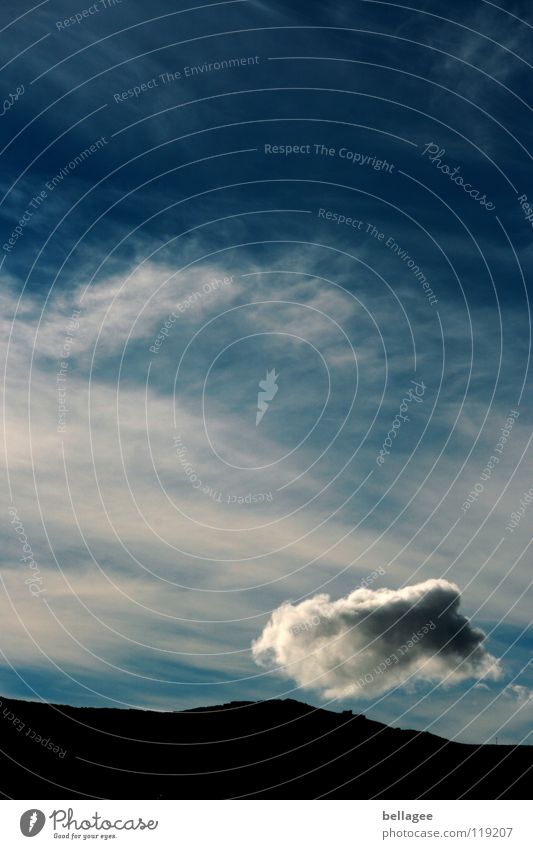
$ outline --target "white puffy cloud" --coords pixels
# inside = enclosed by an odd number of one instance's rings
[[[483,646],[484,633],[473,627],[459,611],[460,591],[456,585],[443,579],[433,579],[400,589],[356,589],[347,596],[332,602],[327,594],[317,595],[296,605],[285,603],[275,610],[259,638],[251,644],[255,662],[293,680],[301,687],[322,690],[325,697],[374,697],[392,688],[418,681],[456,683],[471,677],[498,678],[501,674],[498,662]]]
[[[513,684],[509,684],[503,689],[503,694],[516,700],[520,706],[533,702],[533,689],[523,685]]]

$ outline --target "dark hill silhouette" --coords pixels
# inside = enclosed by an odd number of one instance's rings
[[[328,798],[457,799],[528,798],[533,756],[532,746],[466,745],[447,741],[429,733],[395,729],[350,712],[336,713],[287,699],[258,702],[237,702],[181,712],[167,712],[73,707],[4,699],[0,703],[1,789],[5,797],[50,799],[65,798],[230,798],[234,797],[308,799],[324,796]]]

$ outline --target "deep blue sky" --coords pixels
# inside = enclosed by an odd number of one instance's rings
[[[508,530],[531,480],[530,284],[533,230],[519,199],[532,201],[532,14],[528,2],[418,2],[414,8],[383,2],[290,4],[242,0],[195,7],[166,0],[83,3],[48,1],[33,7],[19,1],[2,3],[0,228],[6,416],[0,693],[80,704],[173,707],[287,695],[321,705],[325,688],[256,665],[250,648],[278,606],[328,593],[332,601],[349,595],[372,570],[383,569],[370,588],[395,590],[441,577],[459,586],[462,612],[487,634],[486,651],[500,660],[500,677],[426,680],[422,675],[371,698],[353,695],[333,702],[388,722],[470,740],[523,741],[531,718],[530,616],[531,508]],[[426,386],[381,466],[375,460],[413,379]],[[493,453],[511,409],[518,412],[498,463],[468,511],[461,508]],[[256,428],[258,382],[276,368],[278,393]],[[16,511],[36,564],[24,564],[10,507]],[[449,173],[462,176],[473,198]],[[306,648],[316,650],[317,631]]]

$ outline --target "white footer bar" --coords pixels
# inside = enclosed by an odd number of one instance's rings
[[[489,846],[526,848],[533,845],[532,828],[527,815],[531,803],[519,801],[368,801],[364,800],[304,801],[201,801],[143,800],[97,801],[7,801],[0,802],[0,830],[2,847],[42,847],[78,844],[99,846],[210,849],[229,846],[233,849],[303,849],[323,849],[332,845],[358,849],[372,849],[376,847],[478,847]],[[35,836],[35,844],[27,842]]]

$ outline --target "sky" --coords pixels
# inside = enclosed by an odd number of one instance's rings
[[[531,9],[525,0],[400,4],[370,0],[327,5],[237,0],[199,5],[128,0],[5,2],[0,10],[2,103],[0,107],[0,252],[3,389],[0,692],[9,697],[82,705],[173,710],[237,700],[291,698],[466,742],[531,742],[531,523],[533,519],[530,278],[533,242]]]

